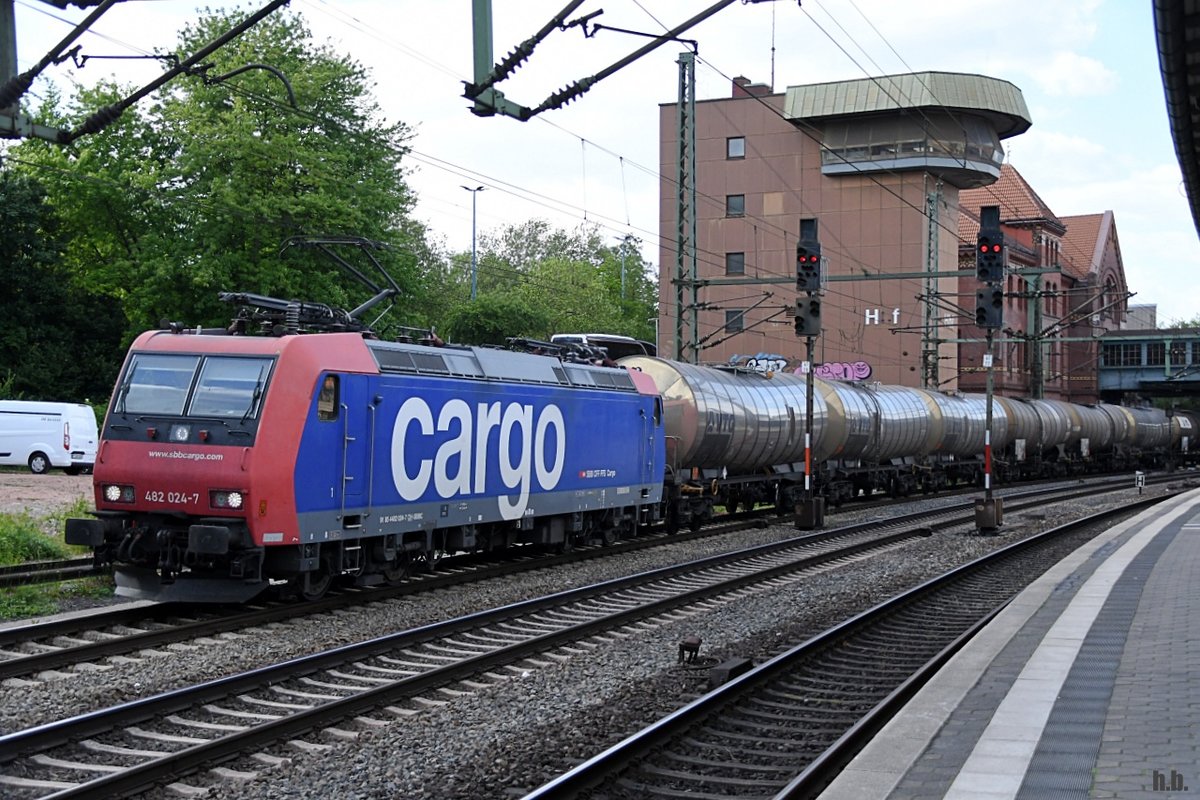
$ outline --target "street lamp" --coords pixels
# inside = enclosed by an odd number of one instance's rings
[[[625,299],[626,291],[626,258],[629,245],[631,240],[637,240],[632,234],[627,234],[622,237],[616,237],[621,243],[621,297],[622,303]]]
[[[462,188],[472,193],[472,246],[471,269],[471,300],[475,301],[477,293],[477,271],[476,248],[476,196],[478,192],[484,190],[485,186],[478,186],[474,188],[462,185]]]

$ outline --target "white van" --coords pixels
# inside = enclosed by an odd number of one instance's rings
[[[52,468],[64,468],[70,475],[91,470],[94,465],[98,443],[98,433],[95,415],[91,407],[83,404],[26,401],[0,400],[0,465],[27,465],[34,474],[44,474]]]

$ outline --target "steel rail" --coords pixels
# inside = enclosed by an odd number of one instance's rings
[[[217,616],[134,634],[0,660],[0,680],[68,667],[75,664],[213,635],[336,610],[462,584],[464,580],[481,581],[527,571],[732,532],[763,524],[761,518],[744,511],[737,521],[710,526],[700,531],[630,540],[611,545],[582,548],[566,554],[474,565],[445,564],[444,571],[408,578],[403,584],[369,589],[350,589],[304,604],[277,603],[229,613],[217,612]],[[211,609],[173,603],[118,610],[92,616],[0,629],[0,648],[16,648],[29,641],[39,641],[115,625],[137,627],[147,622],[160,623],[201,613],[212,614]],[[879,525],[878,521],[870,521],[800,536],[761,547],[788,547],[798,541],[816,542],[859,533]],[[972,501],[889,517],[892,524],[911,524],[973,508]],[[1012,492],[1005,497],[1010,500],[1042,497],[1062,491],[1061,486]],[[1109,481],[1080,491],[1087,494],[1108,489]],[[951,523],[934,523],[930,527],[939,528]],[[1009,511],[1019,510],[1023,506],[1013,505]]]
[[[566,800],[614,779],[633,764],[711,718],[714,714],[794,668],[796,664],[888,619],[898,609],[911,607],[954,583],[978,573],[1014,555],[1048,543],[1067,532],[1168,499],[1170,495],[1138,500],[1122,507],[1103,511],[1050,529],[997,550],[936,577],[867,610],[744,673],[524,796],[523,800]],[[968,633],[992,617],[1008,603],[1010,598],[987,611],[931,659],[904,680],[782,789],[775,799],[811,797],[840,770],[883,725],[969,637]]]

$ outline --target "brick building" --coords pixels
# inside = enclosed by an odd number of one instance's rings
[[[971,297],[978,285],[974,278],[974,239],[979,227],[979,208],[990,205],[998,206],[1009,260],[1005,289],[1005,329],[997,334],[994,349],[994,382],[996,393],[1012,396],[1039,396],[1085,403],[1098,401],[1099,338],[1105,331],[1119,329],[1125,313],[1127,290],[1113,212],[1058,218],[1014,167],[1005,163],[996,184],[961,192],[959,230],[964,242],[959,254],[963,269],[973,274],[960,280],[960,294]],[[985,347],[981,342],[960,343],[960,388],[965,391],[984,391],[987,378],[981,362]],[[981,339],[985,333],[969,324],[962,328],[963,339]]]
[[[762,356],[790,371],[802,362],[804,343],[796,337],[790,312],[795,299],[795,250],[801,219],[817,219],[828,278],[822,304],[823,331],[816,344],[817,373],[917,386],[927,378],[945,388],[957,387],[959,314],[947,303],[925,303],[925,296],[952,298],[959,292],[959,192],[991,184],[1001,175],[1002,139],[1024,132],[1031,123],[1021,92],[1010,83],[978,75],[929,72],[793,87],[780,94],[736,78],[731,97],[695,103],[696,260],[698,358],[691,353],[691,287],[686,256],[682,273],[676,256],[680,125],[676,103],[660,108],[660,353],[703,362],[728,362],[735,357]],[[677,312],[685,322],[681,354],[675,336]],[[678,313],[679,286],[685,302]]]
[[[1031,124],[1020,90],[1006,82],[978,75],[933,72],[791,87],[781,94],[738,77],[728,98],[699,101],[695,105],[696,261],[696,311],[692,311],[689,261],[677,257],[680,122],[676,103],[660,107],[660,353],[708,363],[737,361],[792,372],[804,358],[804,341],[793,332],[795,253],[801,220],[816,219],[825,262],[822,335],[815,340],[818,375],[975,392],[985,387],[983,332],[974,326],[974,244],[981,206],[998,205],[1011,267],[1030,271],[1006,276],[1005,330],[996,334],[994,375],[998,393],[1091,401],[1097,398],[1098,335],[1120,325],[1125,309],[1126,286],[1113,212],[1059,218],[1005,159],[1000,141],[1025,131]],[[682,295],[682,337],[676,342],[677,306]],[[693,312],[700,353],[691,350]]]

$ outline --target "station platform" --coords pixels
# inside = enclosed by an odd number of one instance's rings
[[[1192,490],[1159,504],[1100,535],[1049,570],[1018,596],[940,670],[819,797],[823,800],[923,800],[945,798],[979,800],[1067,798],[1200,798],[1200,490]]]

